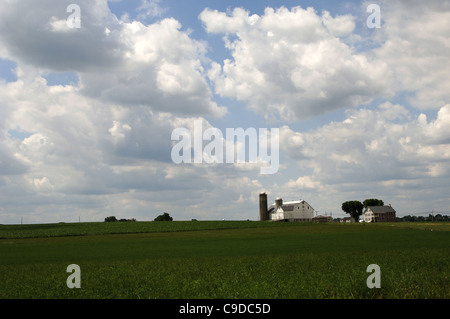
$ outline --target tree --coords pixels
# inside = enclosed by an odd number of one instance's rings
[[[371,198],[372,199],[368,199],[364,200],[363,204],[364,208],[367,208],[369,206],[383,206],[384,204],[383,200]]]
[[[117,220],[118,219],[114,216],[110,216],[105,218],[105,222],[116,222]]]
[[[153,220],[156,221],[173,221],[173,219],[169,214],[165,212],[164,214],[158,216]]]
[[[356,222],[358,222],[360,214],[361,216],[364,206],[360,201],[347,201],[343,203],[341,207],[343,211],[351,216],[355,221]]]

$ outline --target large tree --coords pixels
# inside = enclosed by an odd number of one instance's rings
[[[358,222],[360,214],[361,216],[364,206],[360,201],[347,201],[343,203],[341,207],[344,212],[348,214],[356,221],[354,222]]]
[[[166,212],[164,212],[164,214],[158,216],[153,220],[156,221],[173,221],[173,218]]]
[[[364,208],[367,208],[369,206],[383,206],[384,204],[383,200],[371,198],[372,199],[368,199],[364,200],[363,204]]]

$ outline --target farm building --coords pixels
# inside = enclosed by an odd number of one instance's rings
[[[330,216],[329,216],[318,215],[314,217],[313,216],[312,221],[315,223],[332,222],[333,220],[334,219]]]
[[[395,222],[396,220],[396,212],[392,207],[390,204],[386,206],[368,206],[365,211],[364,214],[364,222]]]
[[[266,193],[260,193],[260,219],[263,220],[284,221],[295,222],[312,222],[312,218],[314,217],[314,210],[306,201],[302,200],[283,202],[282,198],[277,198],[274,204],[267,208],[267,197]]]

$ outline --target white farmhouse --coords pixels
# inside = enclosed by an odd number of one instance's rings
[[[279,221],[302,222],[312,222],[312,218],[314,217],[314,210],[307,202],[303,200],[283,202],[282,198],[277,198],[274,204],[269,207],[268,212],[269,218],[274,221]]]
[[[385,206],[368,206],[365,211],[364,214],[364,222],[395,222],[396,220],[396,212],[394,208],[393,209],[390,203],[389,205]]]

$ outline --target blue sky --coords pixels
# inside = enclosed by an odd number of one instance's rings
[[[0,0],[0,223],[28,223],[101,221],[108,216],[152,220],[162,212],[169,212],[175,220],[206,219],[258,219],[258,193],[266,190],[270,202],[280,196],[287,200],[304,199],[319,213],[345,217],[340,208],[342,201],[379,198],[392,205],[400,216],[435,211],[449,214],[450,140],[449,48],[450,22],[449,1],[253,1],[64,0],[41,0],[38,7],[33,0],[21,0],[11,3]],[[171,158],[172,132],[178,128],[192,129],[196,120],[202,120],[203,128],[216,128],[225,133],[227,128],[279,129],[279,170],[274,174],[260,174],[261,163],[175,164]],[[72,3],[80,8],[80,28],[69,28],[67,8]],[[369,4],[377,4],[380,9],[380,28],[368,28]],[[248,153],[249,145],[242,146]]]

